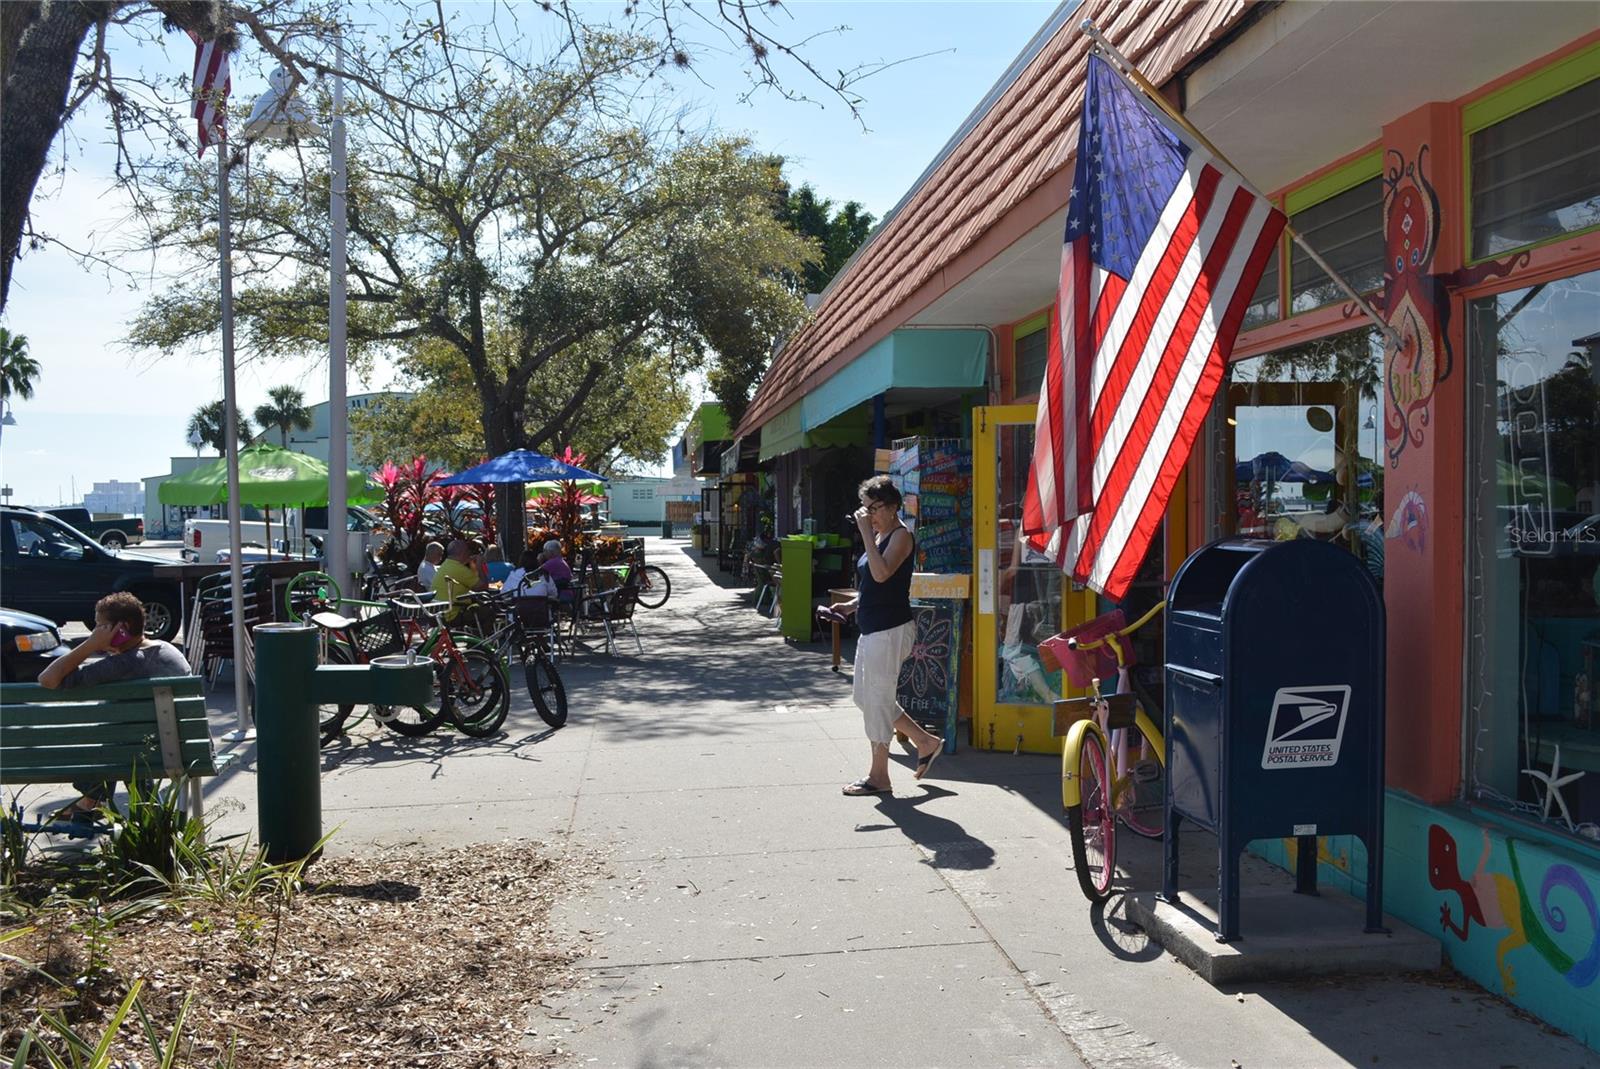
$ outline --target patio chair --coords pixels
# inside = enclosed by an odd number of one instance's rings
[[[229,573],[223,572],[203,577],[197,585],[184,651],[195,674],[205,678],[208,691],[214,687],[224,664],[233,660],[233,621]],[[259,591],[263,582],[270,583],[263,568],[258,565],[245,570],[244,624],[247,638],[244,646],[245,664],[241,667],[249,681],[254,682],[254,645],[250,630],[261,621]]]
[[[580,603],[582,607],[579,614],[585,627],[599,626],[605,633],[607,656],[614,653],[616,635],[625,629],[633,634],[638,652],[642,654],[642,643],[633,621],[634,613],[638,605],[639,583],[642,572],[637,568],[630,568],[621,584],[613,588],[590,593]]]

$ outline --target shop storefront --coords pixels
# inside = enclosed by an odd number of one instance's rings
[[[780,354],[763,390],[778,409],[801,403],[850,361],[907,327],[985,325],[993,336],[986,397],[966,417],[973,472],[971,746],[1050,753],[1047,709],[1064,684],[1037,650],[1039,640],[1108,609],[1017,541],[1070,179],[1084,44],[1075,23],[1088,14],[1281,206],[1297,230],[1376,305],[1402,344],[1388,344],[1317,266],[1285,240],[1253,300],[1222,389],[1130,601],[1148,606],[1187,553],[1222,535],[1328,540],[1354,555],[1382,586],[1388,616],[1386,909],[1440,937],[1455,967],[1600,1050],[1600,37],[1579,7],[1564,5],[1395,4],[1363,23],[1354,5],[1205,5],[1136,24],[1129,7],[1064,4],[824,297],[815,321]],[[1361,844],[1331,837],[1318,844],[1324,884],[1360,890]],[[1160,635],[1148,635],[1139,654],[1150,682],[1160,682]],[[1260,843],[1260,851],[1287,864],[1291,843]]]

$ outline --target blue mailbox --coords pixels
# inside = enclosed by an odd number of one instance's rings
[[[1178,826],[1186,819],[1217,834],[1219,842],[1218,940],[1239,938],[1239,856],[1252,840],[1293,836],[1298,840],[1296,891],[1316,893],[1316,837],[1348,833],[1362,839],[1367,851],[1366,930],[1381,931],[1384,774],[1385,617],[1380,591],[1360,560],[1335,545],[1307,539],[1280,542],[1225,538],[1190,555],[1172,580],[1166,613],[1166,847],[1162,896],[1171,899],[1178,893]]]

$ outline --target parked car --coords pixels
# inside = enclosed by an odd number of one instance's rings
[[[51,661],[67,652],[70,647],[63,641],[53,622],[41,616],[8,608],[0,608],[0,682],[33,682]]]
[[[36,510],[8,506],[0,509],[0,589],[10,606],[61,623],[78,620],[92,626],[94,604],[108,593],[126,590],[138,596],[146,605],[147,633],[150,637],[169,640],[175,636],[181,623],[179,582],[165,574],[174,564],[162,558],[126,550],[113,551],[54,516]]]
[[[202,563],[216,563],[218,550],[226,550],[229,544],[229,522],[225,519],[186,519],[179,553],[185,560]],[[266,522],[257,520],[241,521],[241,537],[245,546],[265,547],[268,535]],[[283,535],[282,524],[275,519],[272,526],[274,534],[280,539]]]
[[[143,519],[138,517],[118,517],[97,520],[92,518],[90,512],[84,508],[63,507],[43,510],[94,539],[108,548],[117,549],[142,543],[145,537]]]

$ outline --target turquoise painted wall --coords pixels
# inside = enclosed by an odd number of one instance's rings
[[[1509,822],[1479,819],[1464,809],[1430,807],[1393,792],[1387,795],[1384,870],[1386,912],[1441,940],[1447,958],[1460,973],[1600,1051],[1600,849],[1563,843]],[[1359,897],[1365,896],[1365,849],[1357,838],[1340,836],[1319,839],[1319,882]],[[1255,843],[1255,853],[1292,871],[1294,840]]]

